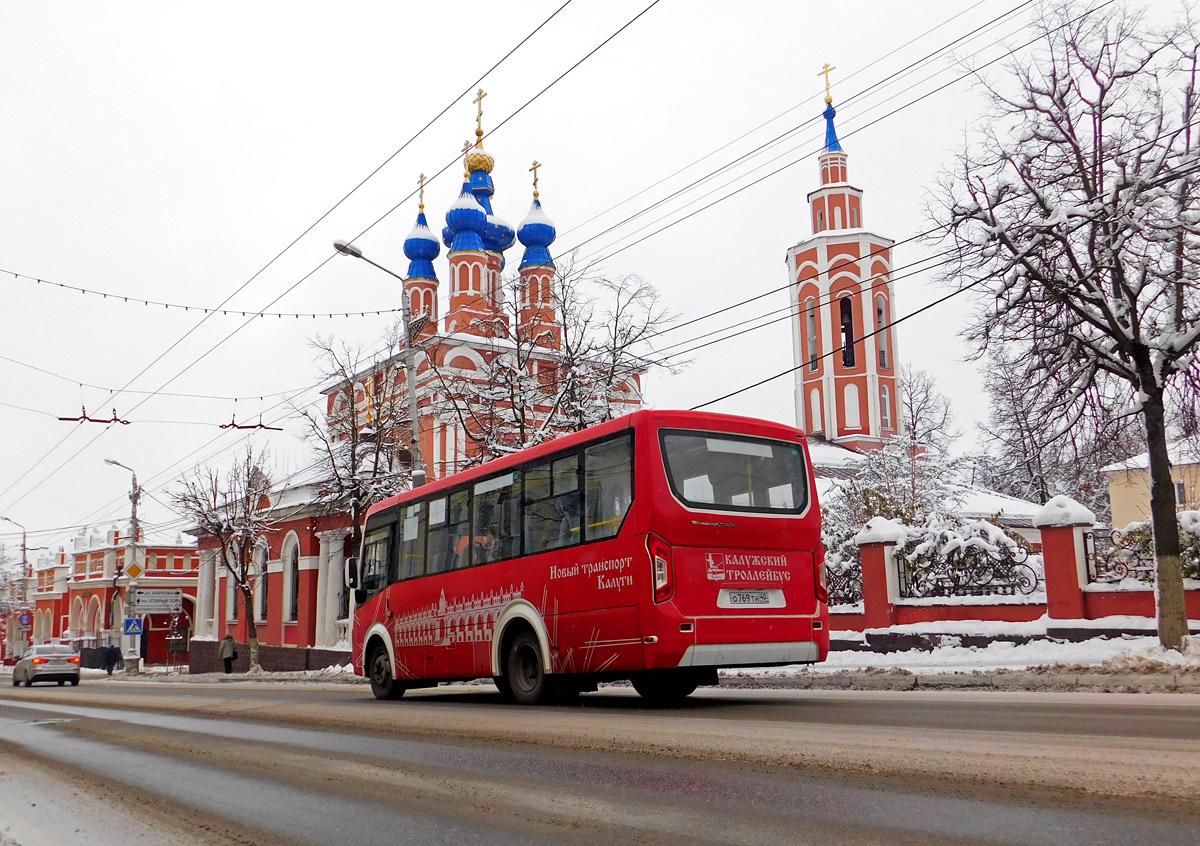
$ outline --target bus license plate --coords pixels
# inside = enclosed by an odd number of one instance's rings
[[[728,601],[731,606],[767,606],[771,603],[768,591],[764,590],[731,590],[728,594]]]

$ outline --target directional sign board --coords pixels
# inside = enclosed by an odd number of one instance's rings
[[[133,618],[124,620],[124,635],[141,635],[143,631],[143,624],[141,619]]]
[[[182,612],[182,588],[134,588],[129,591],[129,606],[131,613],[142,614],[177,614]]]

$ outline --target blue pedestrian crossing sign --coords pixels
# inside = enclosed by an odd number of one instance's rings
[[[124,620],[124,635],[141,635],[143,632],[143,622],[141,619],[134,618]]]

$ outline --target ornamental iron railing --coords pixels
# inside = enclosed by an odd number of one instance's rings
[[[856,604],[862,601],[863,595],[862,566],[860,562],[852,561],[837,565],[827,561],[826,566],[829,600],[831,606]]]
[[[1152,535],[1147,524],[1138,524],[1122,530],[1083,532],[1083,542],[1089,584],[1114,584],[1130,579],[1152,585],[1156,579],[1156,562]],[[1183,576],[1190,579],[1200,579],[1200,537],[1180,529],[1180,553]]]
[[[1039,582],[1037,571],[1028,563],[1028,550],[1018,544],[1000,545],[966,543],[955,545],[947,552],[936,549],[927,541],[914,541],[896,553],[900,597],[908,598],[1030,595],[1037,590]]]

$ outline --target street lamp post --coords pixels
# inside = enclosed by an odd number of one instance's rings
[[[129,496],[131,503],[131,530],[129,540],[129,561],[131,565],[136,563],[136,555],[138,528],[137,508],[141,493],[137,480],[136,473],[133,469],[115,460],[106,458],[104,463],[128,470],[132,476],[132,486]],[[131,672],[136,672],[138,657],[132,649],[127,657],[127,666]],[[110,600],[109,605],[110,624],[114,629],[117,625],[117,621],[112,618],[112,604]],[[116,586],[116,577],[114,577],[114,589]]]
[[[0,521],[11,523],[21,529],[22,539],[22,551],[21,576],[19,580],[19,603],[22,608],[28,603],[28,581],[29,577],[27,557],[27,532],[25,527],[10,518],[0,515]],[[9,636],[10,644],[15,645],[17,641],[10,631]],[[17,632],[21,631],[18,626]]]
[[[415,367],[415,341],[412,323],[409,297],[402,287],[402,316],[405,326],[405,335],[406,341],[404,355],[408,401],[411,425],[411,443],[410,447],[412,487],[422,486],[426,480],[426,474],[421,455]],[[360,248],[340,240],[334,242],[334,248],[341,254],[362,260],[398,279],[403,284],[408,280],[396,273],[365,256]]]

